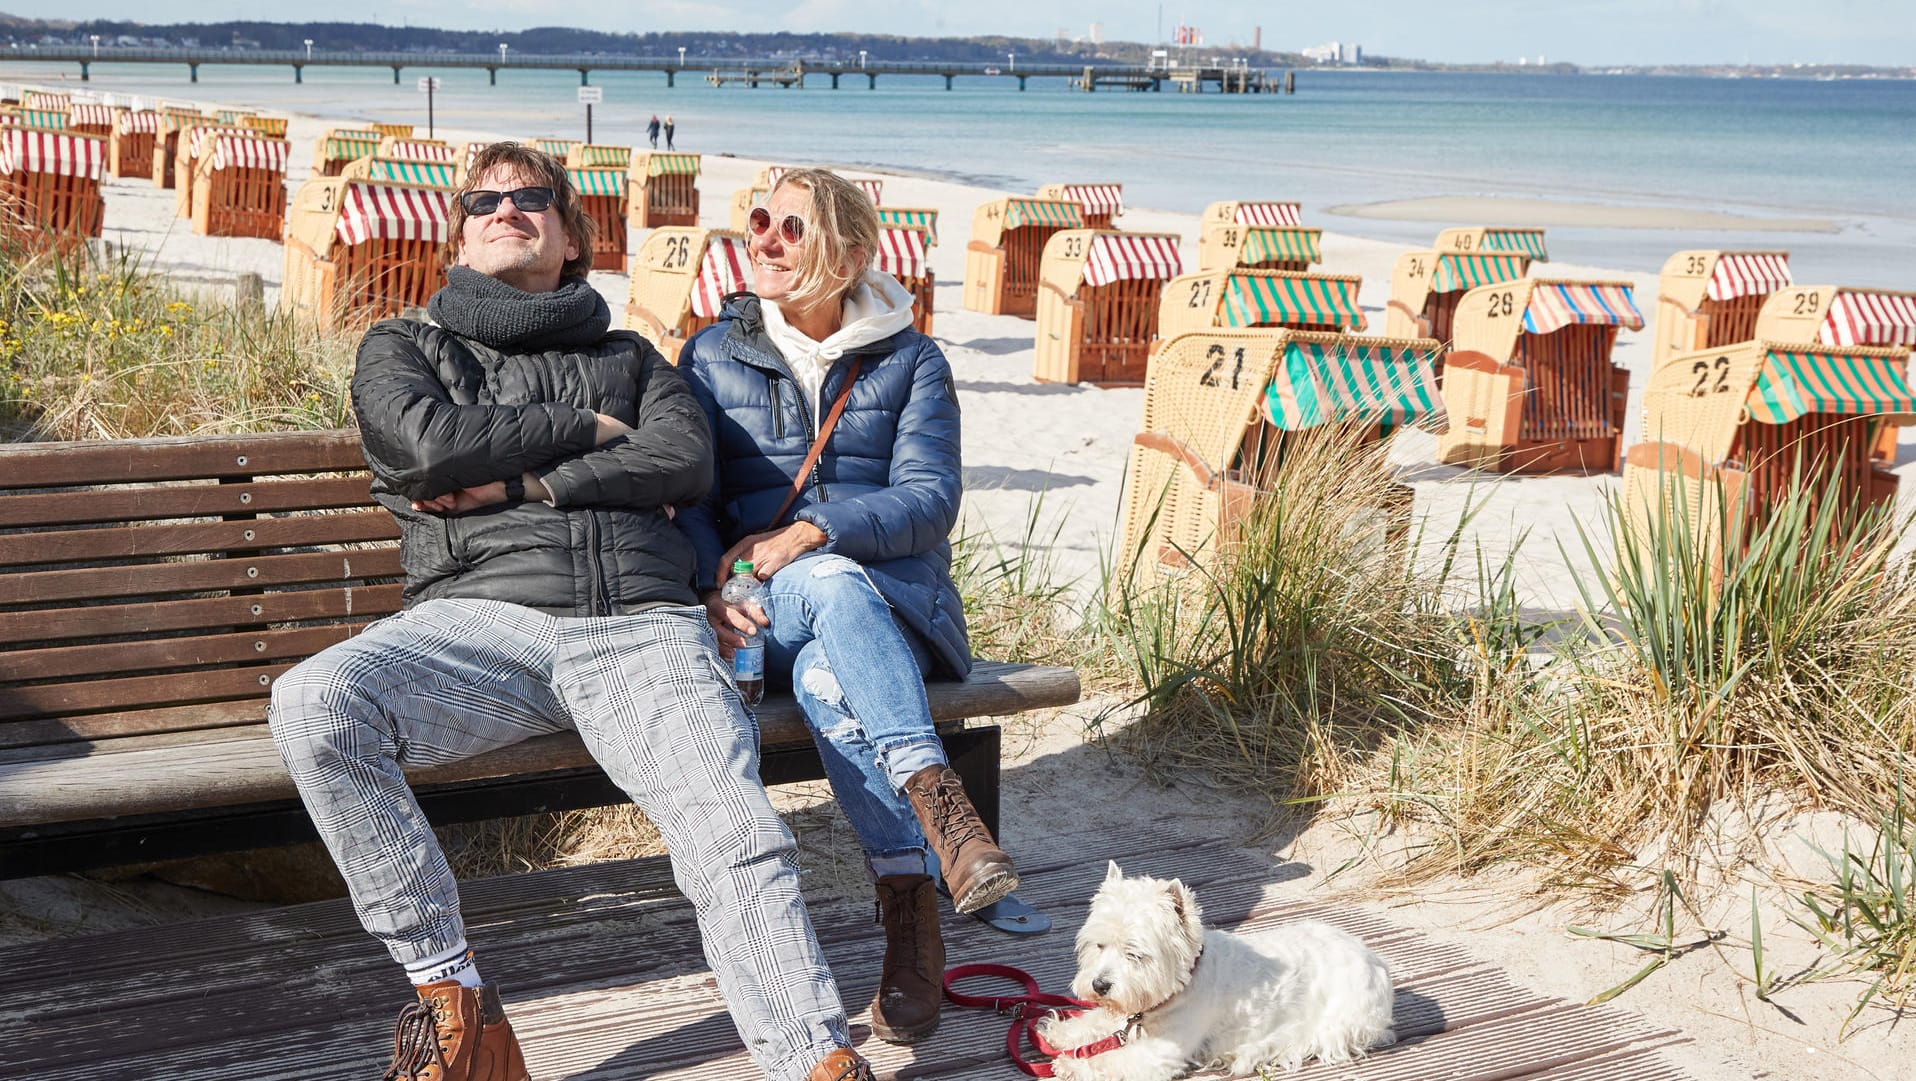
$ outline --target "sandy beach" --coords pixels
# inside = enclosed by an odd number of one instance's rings
[[[1541,992],[1583,1002],[1632,976],[1648,957],[1631,946],[1570,934],[1569,925],[1638,933],[1648,928],[1654,868],[1642,872],[1640,902],[1598,914],[1563,905],[1547,883],[1515,870],[1402,890],[1383,886],[1384,872],[1416,838],[1391,833],[1365,819],[1319,814],[1307,830],[1256,841],[1264,810],[1193,775],[1166,787],[1124,756],[1063,753],[1092,741],[1089,722],[1111,703],[1092,701],[1057,716],[1014,720],[1006,749],[1007,842],[1068,815],[1157,815],[1196,835],[1222,837],[1307,872],[1286,887],[1304,895],[1373,909],[1395,923],[1458,944]],[[956,374],[964,411],[965,528],[1014,546],[1032,522],[1057,575],[1090,596],[1121,524],[1124,466],[1143,403],[1143,390],[1041,384],[1033,380],[1033,322],[962,310],[965,240],[977,205],[1011,193],[924,177],[847,170],[851,176],[883,176],[885,205],[938,210],[940,243],[929,255],[937,280],[934,331]],[[1755,996],[1748,939],[1752,887],[1760,896],[1768,967],[1787,974],[1805,971],[1823,956],[1808,933],[1790,922],[1778,876],[1827,877],[1809,844],[1840,844],[1840,821],[1759,806],[1718,824],[1724,878],[1677,923],[1680,940],[1721,928],[1722,941],[1686,954],[1614,1001],[1690,1038],[1666,1052],[1670,1060],[1699,1081],[1778,1077],[1888,1081],[1916,1077],[1916,1043],[1884,1010],[1865,1010],[1843,1033],[1843,1022],[1864,986],[1848,978],[1794,984],[1765,1004]],[[1466,535],[1494,559],[1521,543],[1523,603],[1541,612],[1571,611],[1578,602],[1571,553],[1582,552],[1578,523],[1595,526],[1618,477],[1485,477],[1435,463],[1435,438],[1414,431],[1399,438],[1391,453],[1432,535],[1441,535],[1473,507]],[[105,238],[181,283],[218,293],[242,273],[260,274],[273,304],[283,273],[283,249],[274,241],[198,238],[174,212],[174,193],[137,180],[108,180]],[[0,944],[209,914],[240,904],[143,880],[104,884],[63,878],[0,882]],[[1434,198],[1338,210],[1343,214],[1458,225],[1509,224],[1669,230],[1669,250],[1713,245],[1711,229],[1821,231],[1831,223],[1523,199]],[[1373,333],[1382,333],[1392,264],[1404,245],[1326,232],[1319,271],[1362,275],[1361,305]],[[763,160],[707,152],[700,181],[704,225],[725,226],[732,191],[749,184]],[[1575,250],[1560,250],[1532,275],[1628,281],[1645,316],[1654,318],[1656,278],[1577,264]],[[1197,216],[1130,206],[1118,222],[1125,230],[1177,233],[1187,270],[1197,268]],[[1622,334],[1614,359],[1633,373],[1628,445],[1637,442],[1638,406],[1651,361],[1650,329]],[[309,174],[313,142],[335,121],[296,115],[289,126],[294,187]],[[628,296],[625,275],[596,272],[592,280],[618,313]],[[439,136],[455,141],[521,134],[442,128]],[[792,805],[816,804],[823,794],[812,788],[781,794]],[[1914,455],[1906,434],[1895,468],[1907,475]]]

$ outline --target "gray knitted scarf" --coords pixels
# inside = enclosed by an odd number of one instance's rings
[[[552,349],[592,345],[604,340],[612,318],[604,298],[582,278],[565,278],[554,292],[527,293],[490,276],[462,266],[452,266],[447,273],[448,284],[430,299],[427,312],[438,325],[501,352]]]

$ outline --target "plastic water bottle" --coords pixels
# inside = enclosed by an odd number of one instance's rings
[[[746,705],[754,707],[762,701],[764,690],[764,642],[762,633],[755,625],[744,644],[735,649],[733,664],[736,684]],[[754,563],[740,559],[733,564],[733,574],[722,587],[721,596],[728,604],[743,607],[750,603],[763,607],[764,587],[754,574]]]

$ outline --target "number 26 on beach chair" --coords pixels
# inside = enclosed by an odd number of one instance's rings
[[[632,229],[641,230],[665,226],[697,226],[700,202],[697,181],[702,169],[702,158],[699,154],[680,153],[636,152],[631,154],[627,167],[627,181],[629,193],[629,222]],[[733,227],[743,229],[742,218]]]
[[[95,136],[25,127],[0,127],[0,236],[28,250],[72,252],[86,239],[101,236],[105,204],[100,190],[106,152],[106,139]]]
[[[982,313],[1034,317],[1037,309],[1037,290],[1045,246],[1050,237],[1063,230],[1084,228],[1083,210],[1076,202],[1020,197],[1013,197],[986,202],[975,210],[967,249],[963,296],[965,309]]]
[[[286,171],[291,143],[282,138],[256,137],[256,133],[224,132],[209,139],[199,158],[193,190],[193,232],[207,236],[282,239],[287,209]]]
[[[1133,581],[1143,585],[1207,562],[1246,522],[1257,494],[1273,488],[1287,445],[1355,428],[1359,443],[1372,443],[1408,426],[1442,429],[1443,403],[1430,377],[1431,340],[1381,338],[1276,328],[1195,331],[1166,339],[1151,361],[1140,428],[1130,452],[1126,486],[1122,558]],[[1390,536],[1400,535],[1409,518],[1410,489],[1391,484],[1382,507]]]
[[[342,177],[312,178],[294,196],[286,231],[286,269],[281,308],[325,325],[361,326],[401,314],[409,308],[422,308],[444,282],[444,245],[451,194],[445,189],[376,182]]]
[[[1526,278],[1469,290],[1458,305],[1442,391],[1451,423],[1438,445],[1439,461],[1500,472],[1615,472],[1620,466],[1629,372],[1610,360],[1619,329],[1644,326],[1627,283],[1554,281]]]
[[[1150,348],[1158,336],[1160,302],[1166,283],[1182,272],[1179,238],[1174,235],[1085,230],[1056,232],[1045,244],[1038,292],[1034,376],[1037,381],[1137,386],[1144,382]]]
[[[726,295],[753,288],[745,237],[738,232],[687,227],[659,228],[648,236],[633,260],[625,325],[650,340],[674,364],[685,341],[697,331],[716,322]]]

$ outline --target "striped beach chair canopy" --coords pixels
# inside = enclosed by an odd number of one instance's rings
[[[1430,292],[1445,293],[1464,291],[1483,285],[1498,283],[1524,277],[1532,258],[1525,254],[1441,253],[1433,254],[1430,272]]]
[[[65,130],[69,128],[69,112],[64,109],[41,109],[29,107],[18,111],[15,115],[18,126],[38,128],[48,130]]]
[[[1747,401],[1751,419],[1775,426],[1812,414],[1916,416],[1916,395],[1906,378],[1907,357],[1896,350],[1826,350],[1764,343],[1765,357]]]
[[[927,245],[937,245],[937,223],[938,213],[936,209],[887,207],[879,206],[878,212],[881,225],[890,227],[915,229],[924,233]]]
[[[1620,282],[1586,282],[1538,281],[1532,291],[1522,314],[1522,326],[1527,333],[1542,335],[1573,325],[1614,325],[1635,330],[1643,327],[1644,319],[1634,302],[1630,284]]]
[[[920,278],[924,277],[927,254],[926,234],[917,228],[888,227],[881,229],[880,240],[875,266],[881,272],[904,278]]]
[[[1311,228],[1259,226],[1246,228],[1238,261],[1246,266],[1275,261],[1302,261],[1310,265],[1322,262],[1319,244],[1323,230]]]
[[[1828,304],[1827,315],[1818,331],[1819,342],[1835,345],[1874,345],[1916,348],[1916,293],[1843,288],[1837,288]]]
[[[1002,228],[1009,229],[1032,225],[1072,229],[1083,228],[1082,206],[1074,202],[1028,198],[1005,199],[1002,214]]]
[[[72,105],[72,98],[70,94],[30,90],[25,92],[21,100],[22,105],[28,109],[52,110],[65,111]]]
[[[537,138],[530,140],[531,145],[545,153],[553,156],[564,162],[574,147],[582,145],[582,141],[562,138]]]
[[[1085,257],[1084,283],[1091,286],[1100,286],[1123,280],[1167,280],[1181,274],[1182,266],[1177,237],[1147,234],[1126,234],[1099,232],[1091,238]]]
[[[697,154],[677,153],[640,152],[630,154],[630,175],[635,178],[644,179],[662,176],[699,175],[701,171],[701,156]]]
[[[1543,229],[1537,228],[1493,227],[1449,228],[1440,232],[1434,247],[1440,251],[1518,253],[1527,255],[1537,261],[1548,261]]]
[[[628,176],[625,167],[573,168],[567,170],[568,178],[580,195],[619,198],[625,196]]]
[[[0,129],[0,173],[40,173],[99,180],[104,170],[106,143],[103,138],[60,131],[18,127]]]
[[[241,122],[245,119],[258,115],[253,110],[224,108],[216,110],[214,115],[220,123],[237,127],[245,125]]]
[[[283,173],[286,169],[289,156],[290,145],[286,140],[242,135],[234,133],[221,133],[211,140],[211,168],[216,171],[232,168],[260,169]]]
[[[1711,300],[1725,300],[1754,295],[1766,295],[1793,283],[1787,252],[1721,252],[1718,256],[1707,280],[1706,295]]]
[[[414,125],[407,123],[396,123],[374,122],[367,125],[378,137],[412,138],[414,130]]]
[[[272,117],[252,115],[240,118],[243,127],[262,132],[272,137],[285,137],[288,126],[288,119],[281,117]]]
[[[1280,201],[1238,201],[1212,203],[1207,207],[1202,219],[1205,223],[1225,223],[1262,226],[1295,227],[1301,224],[1301,206],[1298,202]]]
[[[769,190],[774,187],[782,177],[791,167],[783,165],[768,165],[760,169],[756,175],[754,184]]]
[[[376,151],[377,156],[400,160],[454,163],[457,159],[457,153],[451,145],[443,141],[414,139],[386,136],[381,138]]]
[[[447,188],[455,187],[455,166],[445,162],[429,162],[400,160],[373,156],[353,160],[341,174],[350,178],[430,187]]]
[[[118,131],[124,134],[158,133],[160,124],[160,113],[148,110],[122,112],[117,119],[116,126]]]
[[[709,239],[700,263],[700,269],[691,291],[690,302],[694,314],[702,318],[715,318],[720,314],[725,296],[734,292],[749,291],[752,287],[749,256],[743,239],[727,235],[712,235]]]
[[[114,122],[116,110],[107,104],[75,104],[69,108],[67,117],[69,126],[111,127]]]
[[[450,193],[440,190],[359,182],[346,184],[340,198],[339,215],[335,229],[337,239],[349,247],[375,239],[420,240],[442,243],[446,240]]]
[[[1367,324],[1357,301],[1361,280],[1358,276],[1339,276],[1277,271],[1232,271],[1222,292],[1217,324],[1226,327],[1244,327],[1305,324],[1334,326],[1347,330],[1363,330]]]
[[[1037,194],[1042,198],[1054,198],[1078,203],[1087,215],[1117,216],[1123,212],[1122,185],[1115,183],[1060,183],[1041,186]]]
[[[1333,423],[1377,423],[1386,432],[1410,426],[1441,428],[1445,421],[1443,402],[1432,375],[1434,359],[1430,341],[1291,332],[1285,335],[1264,399],[1264,411],[1272,426],[1284,431],[1300,431]]]
[[[573,167],[610,167],[624,169],[630,165],[634,150],[628,146],[581,143],[571,149],[565,160],[567,165]]]

